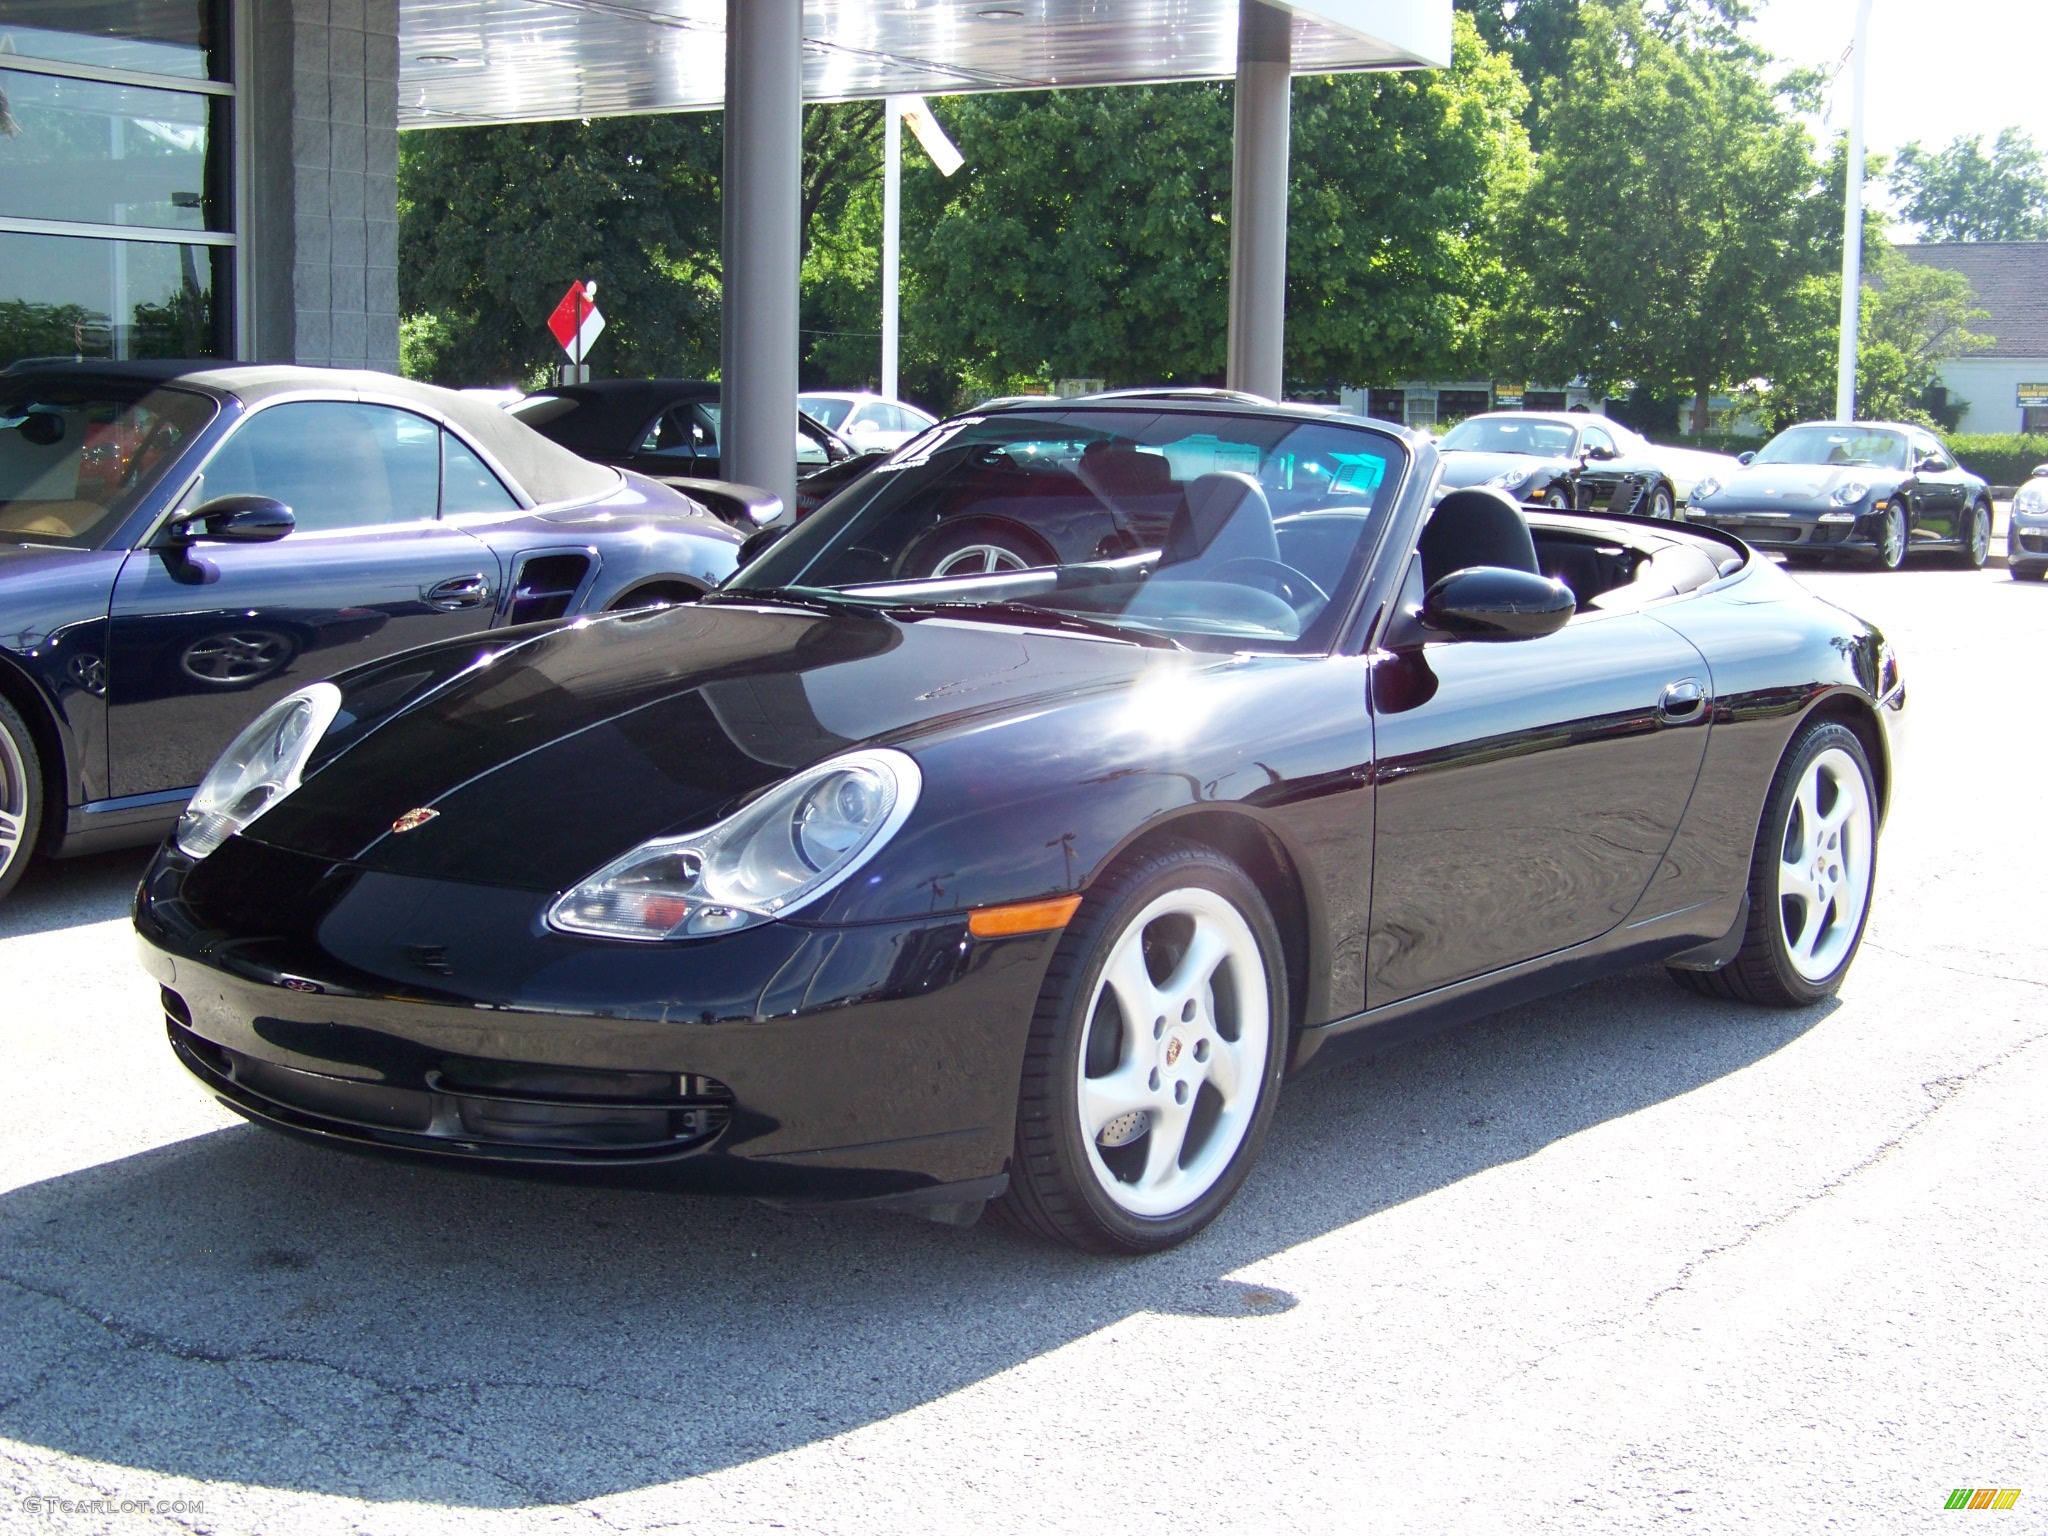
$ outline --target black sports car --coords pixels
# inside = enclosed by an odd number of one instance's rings
[[[309,368],[201,363],[91,362],[17,365],[0,374],[0,896],[11,889],[34,851],[65,855],[159,841],[223,746],[278,697],[332,672],[437,639],[469,643],[490,628],[697,596],[733,571],[739,538],[701,506],[649,480],[589,464],[547,442],[487,403],[384,375]]]
[[[1176,1242],[1212,1219],[1240,1185],[1288,1073],[1627,966],[1661,960],[1695,990],[1767,1004],[1808,1004],[1838,986],[1861,940],[1903,689],[1886,642],[1726,536],[1648,520],[1524,512],[1498,490],[1467,490],[1426,506],[1438,464],[1425,438],[1310,409],[1166,396],[984,408],[913,441],[698,604],[524,635],[490,654],[446,645],[358,671],[280,702],[228,752],[143,880],[136,921],[177,1057],[223,1101],[256,1121],[339,1147],[739,1191],[781,1202],[870,1201],[968,1220],[989,1200],[1030,1230],[1087,1248],[1138,1252]],[[1042,565],[934,570],[930,543],[954,524],[1027,528],[1051,555]],[[1101,474],[1104,454],[1156,459],[1155,471]]]
[[[2048,463],[2035,467],[2028,481],[2017,488],[2011,504],[2008,543],[2008,567],[2013,580],[2039,581],[2048,575]]]
[[[1992,535],[1992,503],[1987,482],[1959,466],[1930,431],[1906,424],[1858,423],[1803,423],[1780,432],[1723,481],[1704,481],[1695,487],[1688,515],[1695,521],[1723,528],[1760,547],[1782,551],[1793,557],[1846,555],[1895,570],[1915,551],[1947,550],[1975,569],[1985,565]]]
[[[620,379],[561,386],[542,391],[509,405],[511,414],[553,441],[590,460],[633,470],[658,479],[702,500],[743,530],[772,520],[781,509],[761,492],[749,500],[743,487],[720,481],[719,384],[673,379]],[[804,516],[881,454],[860,451],[805,412],[797,412],[798,517]]]
[[[1511,411],[1472,416],[1450,429],[1440,440],[1446,490],[1486,484],[1525,502],[1567,509],[1595,510],[1667,520],[1675,517],[1680,495],[1669,471],[1648,455],[1648,448],[1619,425],[1587,413],[1544,413]]]

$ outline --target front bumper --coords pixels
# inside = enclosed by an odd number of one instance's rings
[[[1875,557],[1882,545],[1883,512],[1862,512],[1844,521],[1836,511],[1787,511],[1774,507],[1733,507],[1717,502],[1709,508],[1687,507],[1687,520],[1729,533],[1762,550],[1794,550],[1813,553],[1850,552]]]
[[[2009,524],[2007,546],[2007,562],[2009,566],[2019,566],[2023,568],[2048,567],[2048,521],[2022,521],[2015,517]]]
[[[913,922],[824,928],[784,922],[708,940],[642,945],[576,940],[545,928],[537,894],[384,875],[235,839],[198,866],[170,848],[156,856],[137,899],[136,925],[144,965],[160,984],[171,1046],[181,1062],[227,1105],[256,1122],[332,1145],[514,1170],[747,1194],[790,1202],[970,1200],[999,1192],[1011,1145],[1026,1031],[1057,933],[976,940],[960,913]]]

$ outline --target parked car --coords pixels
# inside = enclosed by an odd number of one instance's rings
[[[2015,580],[2040,581],[2048,572],[2048,464],[2033,469],[2032,477],[2015,492],[2011,506],[2008,536],[2008,569]]]
[[[1862,936],[1903,688],[1883,637],[1721,533],[1640,519],[1533,512],[1486,488],[1427,504],[1438,462],[1420,436],[1306,408],[1160,396],[990,408],[939,427],[924,451],[854,485],[700,603],[524,635],[412,653],[281,700],[227,755],[145,876],[135,918],[178,1060],[249,1119],[334,1146],[746,1193],[779,1202],[869,1202],[964,1222],[993,1199],[1024,1229],[1084,1248],[1135,1253],[1179,1242],[1218,1214],[1246,1176],[1289,1074],[1599,975],[1660,960],[1694,990],[1766,1005],[1810,1005],[1839,986]],[[1060,563],[930,574],[920,550],[948,523],[999,519],[1030,527]],[[1095,447],[1161,460],[1171,513],[1154,521],[1083,467]],[[1065,527],[1087,500],[1138,544],[1068,556]]]
[[[13,886],[32,852],[81,853],[160,840],[224,745],[271,703],[327,674],[436,639],[475,648],[485,630],[698,595],[733,570],[738,537],[701,506],[644,478],[589,464],[517,424],[492,403],[378,374],[267,365],[88,362],[17,366],[0,373],[0,896]]]
[[[1682,498],[1679,471],[1663,462],[1664,455],[1686,452],[1656,448],[1617,423],[1585,413],[1505,411],[1469,417],[1441,437],[1445,490],[1476,485],[1493,486],[1522,501],[1562,508],[1594,509],[1666,520],[1674,518]],[[1690,489],[1691,474],[1682,482]]]
[[[1731,531],[1752,544],[1797,558],[1847,555],[1898,570],[1911,552],[1951,550],[1972,568],[1981,568],[1989,554],[1993,506],[1986,481],[1960,467],[1931,433],[1917,426],[1876,422],[1800,424],[1780,432],[1723,481],[1705,481],[1696,488],[1689,518]]]
[[[783,509],[763,496],[720,481],[719,384],[673,379],[622,379],[561,386],[538,392],[506,407],[514,417],[582,458],[647,474],[703,501],[744,531],[773,520]],[[795,447],[799,483],[797,515],[805,515],[821,498],[803,484],[813,474],[871,456],[800,410]]]
[[[808,391],[799,395],[799,407],[807,414],[841,436],[859,452],[892,451],[918,433],[937,424],[937,418],[914,406],[867,392]]]

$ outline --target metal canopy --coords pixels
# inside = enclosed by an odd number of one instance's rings
[[[812,101],[1227,78],[1237,67],[1238,0],[807,0],[803,7],[803,97]],[[726,0],[400,0],[400,126],[407,127],[543,120],[719,108],[724,102]],[[1447,65],[1452,45],[1448,0],[1316,0],[1277,8],[1291,12],[1292,69],[1297,74]]]

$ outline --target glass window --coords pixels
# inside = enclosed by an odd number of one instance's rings
[[[209,185],[209,146],[214,136],[214,117],[225,109],[217,97],[0,70],[0,89],[4,89],[17,131],[0,135],[0,215],[193,231],[229,228],[224,188]]]
[[[829,428],[839,431],[851,408],[851,403],[845,399],[822,395],[799,395],[800,408]]]
[[[217,450],[182,505],[189,509],[223,494],[250,493],[272,497],[292,507],[299,531],[318,531],[433,520],[439,503],[440,429],[435,423],[406,411],[377,405],[323,401],[284,403],[254,412]]]
[[[1450,430],[1439,445],[1445,451],[1464,451],[1566,458],[1572,451],[1573,429],[1563,424],[1531,417],[1513,416],[1487,416],[1469,418]]]
[[[486,513],[518,510],[519,503],[469,446],[452,434],[444,431],[441,497],[441,511],[444,516],[465,513]]]
[[[73,547],[96,547],[117,529],[216,413],[215,402],[201,394],[133,385],[20,376],[0,380],[0,541],[62,544]]]
[[[1618,453],[1618,449],[1614,437],[1603,428],[1589,425],[1583,428],[1581,433],[1583,449],[1599,448]]]
[[[1775,436],[1758,452],[1752,462],[1760,464],[1859,465],[1900,469],[1907,468],[1905,436],[1897,432],[1846,425],[1816,423],[1793,427]]]
[[[639,449],[642,454],[687,459],[704,450],[709,438],[708,428],[696,418],[687,406],[665,410],[648,432]]]
[[[200,79],[227,77],[221,7],[212,0],[8,0],[0,17],[9,51],[28,57]]]
[[[1367,559],[1404,457],[1395,439],[1365,430],[1276,416],[1077,409],[963,418],[928,432],[804,521],[747,570],[744,587],[828,588],[865,602],[1021,605],[1175,637],[1211,648],[1313,649],[1329,644]]]
[[[30,357],[206,357],[226,351],[224,314],[228,253],[225,249],[173,244],[0,233],[0,365]]]
[[[1931,457],[1934,461],[1933,472],[1945,472],[1953,468],[1953,463],[1938,440],[1926,432],[1917,431],[1911,434],[1912,449],[1916,459]]]

